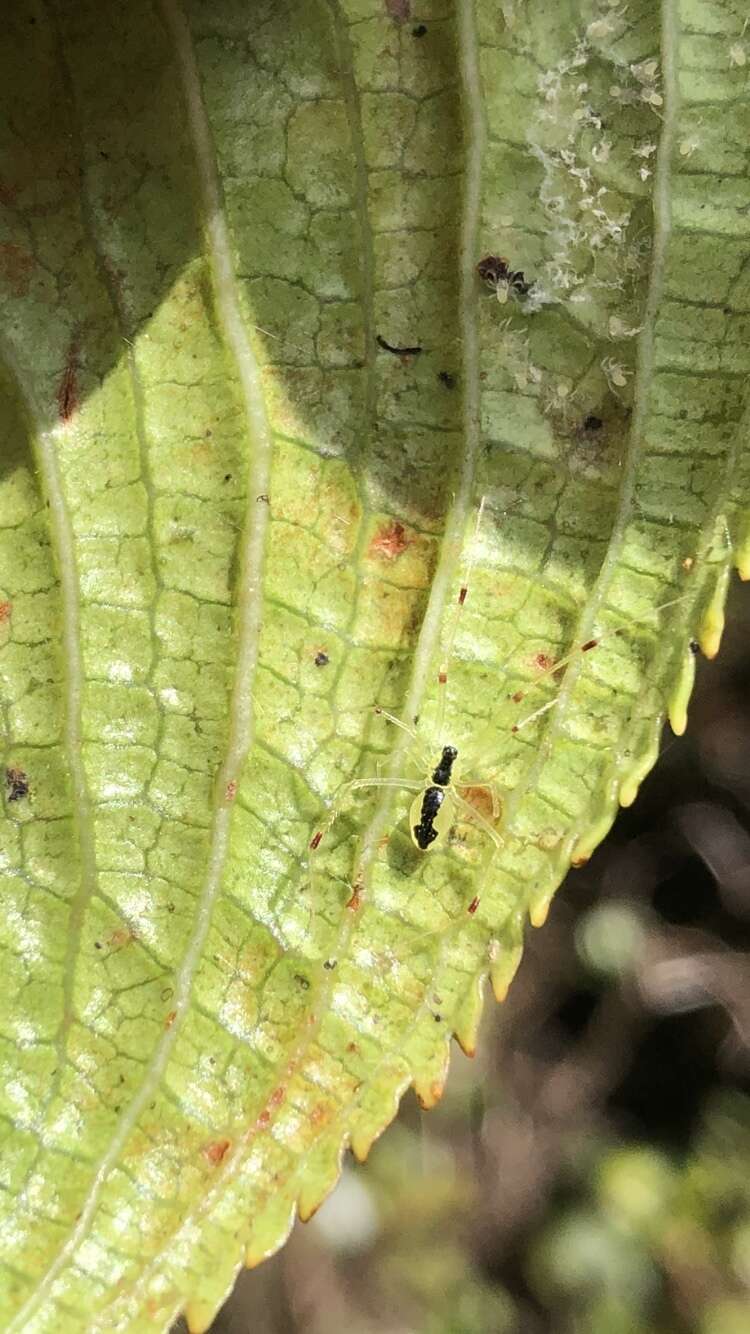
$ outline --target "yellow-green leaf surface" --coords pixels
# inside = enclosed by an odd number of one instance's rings
[[[748,570],[746,377],[750,366],[750,47],[745,0],[267,0],[11,0],[2,17],[0,659],[5,777],[1,851],[3,978],[0,1018],[2,1328],[17,1334],[161,1330],[184,1307],[192,1330],[205,1330],[240,1264],[260,1262],[334,1185],[345,1146],[362,1157],[412,1082],[427,1106],[440,1096],[452,1033],[472,1048],[487,974],[501,997],[517,964],[526,920],[539,924],[567,865],[588,856],[656,759],[664,716],[683,729],[697,641],[716,652],[731,561]],[[408,837],[413,787],[346,786],[368,776],[424,785],[444,743],[459,748],[447,833],[424,855]],[[418,741],[374,711],[377,704],[416,730]],[[437,677],[449,675],[442,727]],[[497,282],[476,273],[493,256]]]

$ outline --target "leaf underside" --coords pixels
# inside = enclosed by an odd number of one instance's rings
[[[664,717],[682,731],[695,662],[690,640],[716,653],[731,562],[749,569],[745,382],[750,364],[750,55],[740,0],[635,0],[619,9],[603,0],[403,0],[18,2],[6,14],[2,60],[0,579],[0,670],[6,782],[2,832],[2,1325],[13,1332],[156,1330],[186,1307],[190,1329],[205,1330],[242,1262],[259,1263],[333,1187],[346,1145],[363,1157],[411,1083],[426,1106],[441,1095],[451,1033],[472,1049],[487,974],[501,998],[518,963],[526,918],[539,925],[567,866],[588,856],[656,760]],[[356,777],[424,784],[445,743],[458,748],[449,833],[423,856],[408,836],[411,787],[346,787]],[[503,258],[514,282],[476,274],[485,257]],[[373,710],[377,704],[416,729],[417,741]],[[442,728],[437,677],[448,672]]]

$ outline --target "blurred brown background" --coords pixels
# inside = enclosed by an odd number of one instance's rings
[[[686,738],[665,737],[662,757],[637,798],[586,868],[570,874],[542,931],[529,931],[525,957],[504,1007],[488,1000],[478,1056],[471,1063],[456,1048],[444,1101],[437,1110],[423,1114],[411,1094],[364,1168],[349,1160],[337,1191],[308,1226],[297,1225],[286,1248],[259,1270],[244,1274],[213,1327],[214,1334],[695,1334],[750,1334],[750,589],[734,581],[723,651],[715,663],[701,663]]]

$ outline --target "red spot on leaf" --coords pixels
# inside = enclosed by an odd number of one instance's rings
[[[270,1095],[269,1101],[272,1106],[277,1106],[284,1102],[286,1095],[285,1087],[279,1086]]]
[[[259,1115],[257,1119],[257,1124],[260,1128],[267,1126],[270,1121],[270,1112],[267,1110],[263,1110]]]
[[[549,671],[553,669],[555,664],[555,659],[550,655],[543,652],[536,653],[534,660],[534,665],[542,671]]]
[[[473,915],[476,911],[479,905],[480,899],[475,896],[472,900],[468,907],[467,911],[469,915]]]
[[[352,911],[357,911],[361,902],[359,889],[355,887],[350,897],[345,906]]]
[[[202,1151],[204,1156],[212,1165],[216,1165],[220,1164],[231,1146],[231,1141],[227,1139],[223,1139],[211,1143],[205,1146]]]
[[[12,605],[10,601],[5,601],[0,603],[0,624],[4,623],[10,620]]]
[[[397,559],[410,545],[410,540],[403,525],[396,520],[381,527],[370,543],[369,554],[374,557],[380,557],[387,560]]]
[[[231,802],[235,799],[237,792],[237,784],[236,780],[231,780],[226,784],[225,793],[225,799],[227,802]]]
[[[172,1026],[176,1018],[177,1014],[177,1010],[172,1010],[165,1016],[164,1027],[168,1030]]]

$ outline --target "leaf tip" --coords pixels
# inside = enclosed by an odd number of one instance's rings
[[[700,647],[707,658],[712,659],[718,654],[725,623],[724,606],[727,593],[730,570],[727,564],[720,573],[713,595],[704,613],[698,633],[698,639]]]
[[[445,1086],[445,1080],[435,1079],[423,1081],[415,1078],[414,1084],[415,1094],[422,1110],[432,1110],[442,1098]]]
[[[454,1020],[454,1035],[466,1057],[473,1057],[476,1050],[478,1035],[483,1009],[483,986],[486,972],[480,972],[474,978],[461,1003]]]
[[[215,1313],[214,1309],[208,1310],[203,1302],[191,1302],[185,1306],[183,1315],[189,1334],[205,1334],[210,1329]]]
[[[741,580],[746,581],[750,580],[750,537],[738,547],[735,553],[735,562],[738,574]]]
[[[537,901],[530,906],[529,913],[529,918],[532,926],[536,928],[541,928],[545,923],[548,916],[550,905],[550,899],[546,897]]]
[[[695,654],[692,647],[688,646],[668,704],[668,715],[671,728],[676,736],[682,736],[686,729],[688,716],[687,709],[695,678]]]
[[[572,867],[578,868],[584,865],[590,858],[594,851],[604,838],[611,828],[615,815],[615,807],[608,804],[607,808],[589,830],[581,836],[572,851],[570,861]]]
[[[624,808],[630,807],[634,803],[641,784],[656,762],[659,754],[659,728],[657,728],[650,743],[642,755],[625,771],[620,782],[618,797],[620,806]]]
[[[362,1128],[352,1131],[350,1139],[350,1147],[354,1156],[359,1163],[364,1163],[369,1155],[370,1150],[377,1136],[376,1134]]]
[[[490,969],[490,980],[494,996],[498,1003],[502,1003],[506,998],[522,954],[522,944],[518,943],[509,949],[502,951],[499,942],[495,942],[495,950]]]

